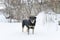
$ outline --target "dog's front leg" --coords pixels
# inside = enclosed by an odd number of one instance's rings
[[[28,36],[29,34],[29,27],[28,29]]]
[[[22,26],[22,31],[23,33],[24,29]]]
[[[34,29],[32,29],[32,34],[34,34]]]

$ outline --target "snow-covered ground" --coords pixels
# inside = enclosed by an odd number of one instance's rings
[[[8,22],[4,15],[0,13],[0,23],[2,22],[5,23],[3,22]]]
[[[34,35],[30,33],[29,36],[26,31],[24,32],[22,32],[21,23],[0,23],[0,40],[60,40],[60,30],[56,31],[56,25],[53,23],[48,23],[48,24],[43,26],[41,25],[35,26],[35,31]],[[60,29],[60,28],[59,27],[59,29]]]
[[[28,33],[27,35],[26,28],[24,32],[22,32],[22,24],[20,23],[2,23],[1,21],[0,26],[0,40],[60,40],[60,26],[54,22],[48,22],[44,23],[43,21],[45,20],[42,18],[45,18],[45,16],[44,12],[41,12],[38,16],[37,14],[37,18],[36,22],[37,20],[35,28],[34,32],[35,30],[34,35],[31,33],[31,29],[30,32],[29,36]],[[56,30],[57,28],[58,26],[58,30]]]

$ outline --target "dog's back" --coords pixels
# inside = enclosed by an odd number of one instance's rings
[[[29,26],[35,26],[36,22],[36,17],[29,17],[29,20],[26,19],[22,21],[22,25],[24,28],[24,25]]]
[[[23,28],[26,24],[27,27],[28,23],[29,25],[28,20],[23,20],[22,22],[22,26]]]

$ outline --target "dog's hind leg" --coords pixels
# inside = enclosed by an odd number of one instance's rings
[[[29,27],[27,27],[28,29],[27,30],[29,36]]]
[[[24,22],[22,22],[22,33],[24,30]]]
[[[22,33],[24,31],[24,27],[22,25]]]

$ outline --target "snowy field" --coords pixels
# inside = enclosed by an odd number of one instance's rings
[[[22,32],[22,26],[21,26],[22,24],[21,23],[5,23],[6,22],[6,19],[3,16],[0,16],[0,20],[2,19],[2,22],[0,21],[0,40],[60,40],[60,26],[57,23],[54,22],[45,22],[45,20],[43,19],[45,16],[44,16],[44,12],[42,12],[42,14],[40,14],[37,16],[37,20],[36,20],[37,22],[36,22],[35,30],[34,30],[35,31],[34,34],[32,34],[30,29],[30,34],[28,35],[26,31],[26,28],[24,32]],[[58,27],[58,30],[57,30],[57,27]],[[5,19],[5,22],[4,22]],[[1,18],[2,17],[2,18]],[[3,18],[3,19],[2,18]]]
[[[58,30],[58,31],[56,31],[56,27],[54,23],[50,23],[46,25],[42,26],[44,25],[40,25],[39,27],[39,25],[35,27],[35,31],[34,35],[30,32],[29,36],[26,31],[24,32],[22,32],[21,23],[0,23],[0,40],[60,40],[60,29],[59,31],[60,28]],[[47,28],[46,29],[46,27],[47,27]]]

